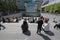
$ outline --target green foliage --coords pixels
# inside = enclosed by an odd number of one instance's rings
[[[54,8],[54,5],[51,5],[50,8],[50,12],[53,12]]]
[[[15,2],[13,0],[11,3],[11,0],[7,0],[3,1],[0,0],[0,9],[3,13],[4,11],[7,12],[12,12],[16,11],[17,7]]]
[[[54,3],[54,10],[56,10],[60,11],[60,3],[56,3],[55,5]]]
[[[17,10],[17,6],[15,0],[11,1],[13,0],[4,0],[6,1],[0,0],[0,11],[4,12],[1,14],[4,15],[9,15],[11,13],[16,11]]]
[[[48,12],[46,11],[50,12],[54,12],[52,11],[56,10],[60,11],[60,3],[56,3],[52,5],[50,5],[45,7],[45,11]]]
[[[17,8],[16,4],[15,3],[11,3],[9,4],[9,8],[11,11],[15,11]]]
[[[46,6],[45,9],[46,12],[49,12],[50,8],[50,6]]]

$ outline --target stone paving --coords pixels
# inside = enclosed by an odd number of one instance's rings
[[[50,25],[50,32],[49,33],[45,33],[43,30],[39,36],[36,32],[37,30],[37,24],[35,23],[28,23],[29,26],[29,30],[31,34],[30,36],[26,35],[22,33],[21,26],[23,22],[23,20],[19,21],[19,23],[2,23],[2,25],[3,25],[7,28],[4,30],[0,30],[0,40],[60,40],[60,30],[56,29],[55,29],[52,27],[56,24],[52,22],[52,21],[54,17],[58,20],[60,17],[60,16],[53,15],[49,14],[45,13],[47,14],[42,13],[42,16],[47,17],[51,20],[49,21]]]

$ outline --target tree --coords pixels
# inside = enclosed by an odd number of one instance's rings
[[[0,9],[3,13],[5,15],[11,14],[9,13],[12,12],[16,11],[17,7],[15,2],[10,0],[1,1],[1,0],[0,1]]]

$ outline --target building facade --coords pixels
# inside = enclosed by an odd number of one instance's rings
[[[60,0],[49,0],[49,3],[42,6],[41,5],[42,11],[49,12],[60,12],[60,8],[59,3],[60,5]]]
[[[25,3],[27,2],[31,3],[29,5],[33,4],[32,3],[32,0],[16,0],[16,3],[18,7],[18,9],[20,9],[24,10],[25,8]]]
[[[19,10],[20,8],[21,10],[22,2],[21,0],[16,0],[16,4]]]

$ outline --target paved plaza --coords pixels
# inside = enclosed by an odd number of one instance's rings
[[[29,30],[31,34],[30,36],[26,35],[22,33],[21,26],[23,22],[23,18],[20,22],[19,20],[19,23],[3,23],[1,24],[7,28],[4,30],[0,30],[0,40],[60,40],[60,30],[59,29],[55,29],[52,27],[56,24],[52,22],[54,17],[55,18],[57,19],[55,20],[59,20],[60,18],[60,16],[58,15],[52,15],[54,14],[50,15],[52,14],[42,13],[42,16],[46,17],[50,19],[49,24],[50,22],[50,32],[49,33],[45,33],[43,30],[39,36],[36,32],[37,30],[37,24],[35,23],[28,23],[29,27]]]

